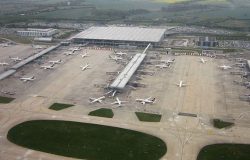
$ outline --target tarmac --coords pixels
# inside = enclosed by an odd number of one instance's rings
[[[112,98],[107,98],[104,104],[89,104],[88,97],[101,97],[106,91],[102,88],[116,77],[105,74],[108,72],[114,72],[121,71],[124,66],[108,58],[113,52],[112,50],[98,50],[85,48],[76,55],[66,56],[67,47],[60,47],[59,49],[42,58],[35,62],[28,64],[12,76],[0,82],[2,90],[16,91],[15,100],[9,104],[0,104],[0,160],[13,160],[20,159],[31,160],[35,159],[48,160],[69,160],[73,158],[63,157],[27,149],[16,145],[8,141],[6,137],[9,129],[17,124],[28,120],[45,119],[54,119],[75,121],[120,127],[140,131],[154,135],[165,141],[168,149],[167,153],[161,160],[195,160],[201,148],[209,144],[220,143],[250,143],[250,131],[248,123],[250,118],[247,114],[242,119],[237,118],[244,112],[249,111],[249,102],[240,101],[238,97],[242,93],[247,91],[244,87],[233,84],[233,80],[239,79],[239,77],[234,75],[230,75],[229,71],[219,70],[218,65],[227,64],[232,63],[226,60],[207,58],[208,62],[206,64],[202,64],[197,56],[172,56],[160,54],[161,59],[175,58],[175,62],[170,68],[164,69],[158,69],[153,65],[144,64],[141,68],[146,71],[153,71],[154,75],[138,75],[142,79],[138,81],[147,86],[144,88],[139,88],[135,90],[129,89],[122,93],[116,94],[121,100],[130,101],[124,106],[118,108],[109,104],[115,100]],[[139,111],[162,114],[162,120],[158,123],[140,122],[135,115],[134,111]],[[234,119],[236,124],[233,128],[219,130],[212,127],[211,120],[212,118]],[[113,109],[114,115],[112,119],[88,116],[89,112],[103,107]],[[48,109],[54,102],[74,104],[75,106],[59,111],[55,111]],[[50,70],[44,70],[40,68],[40,64],[47,64],[49,60],[56,60],[61,58],[64,63],[56,65],[54,69]],[[156,103],[152,105],[145,105],[135,102],[135,98],[147,98],[149,97],[156,97]],[[37,80],[25,83],[19,80],[19,76],[28,76],[33,74]],[[90,64],[91,69],[81,71],[80,65],[86,64]],[[182,79],[188,86],[179,88],[176,84]],[[180,116],[179,112],[197,115],[197,117],[187,116]],[[78,54],[88,52],[89,57],[83,58]],[[149,52],[149,57],[153,54]],[[156,61],[150,59],[147,61]],[[4,96],[2,92],[0,96]]]

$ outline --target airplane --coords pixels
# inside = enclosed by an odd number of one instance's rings
[[[41,68],[46,69],[53,69],[54,67],[53,63],[52,65],[48,66],[41,66]]]
[[[113,54],[120,56],[127,55],[127,53],[121,52],[116,52]]]
[[[122,103],[126,103],[128,101],[120,101],[118,97],[116,97],[116,101],[110,104],[114,105],[112,104],[117,104],[118,107],[121,107],[122,105]]]
[[[103,95],[110,95],[110,97],[114,97],[117,92],[117,90],[111,90],[107,92]]]
[[[76,54],[72,51],[70,52],[66,52],[65,55],[70,56],[68,55],[72,55]]]
[[[35,79],[35,77],[34,76],[30,77],[23,77],[19,79],[25,82],[30,81],[34,81]]]
[[[85,66],[79,66],[83,69],[81,70],[83,71],[87,69],[90,69],[88,62]]]
[[[80,55],[82,56],[80,57],[84,58],[88,56],[88,55],[89,54],[85,53]]]
[[[161,64],[159,65],[154,65],[157,67],[161,69],[166,68],[168,68],[170,66],[165,64]]]
[[[44,47],[37,45],[33,45],[31,46],[35,49],[43,49]]]
[[[186,84],[181,80],[181,82],[180,80],[178,84],[176,84],[176,85],[181,88],[182,87],[184,87],[188,85]]]
[[[109,55],[110,59],[112,59],[116,61],[120,60],[124,59],[123,58],[115,56],[110,55],[110,57]]]
[[[16,93],[15,92],[5,91],[1,90],[1,93],[9,95],[15,95]]]
[[[77,48],[70,48],[69,50],[73,52],[74,53],[76,51],[80,51],[82,49],[79,47]]]
[[[232,67],[227,65],[223,65],[221,66],[217,66],[220,68],[224,70],[229,69],[233,68]]]
[[[137,102],[139,102],[144,105],[147,103],[151,104],[155,103],[156,99],[154,97],[153,100],[150,96],[149,98],[143,99],[136,99]]]
[[[200,60],[202,63],[206,63],[208,61],[206,59],[202,58],[200,58]]]
[[[10,65],[8,63],[4,62],[0,62],[1,67],[2,66],[5,66]]]
[[[62,60],[60,59],[58,60],[50,61],[48,62],[53,64],[51,65],[58,64],[62,63]]]
[[[105,96],[101,96],[103,97],[95,98],[89,98],[91,104],[98,102],[98,103],[102,103],[102,102],[105,98]]]
[[[160,60],[160,62],[167,63],[174,63],[175,61],[175,59],[171,59],[173,60],[169,59],[167,60]]]
[[[13,60],[15,61],[13,62],[22,61],[22,59],[18,57],[8,57]]]

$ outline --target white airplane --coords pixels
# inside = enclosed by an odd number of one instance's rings
[[[13,60],[15,61],[13,62],[22,61],[22,59],[18,57],[8,57]]]
[[[5,91],[1,90],[1,93],[9,95],[15,95],[16,93],[15,92]]]
[[[79,47],[77,48],[70,48],[69,50],[73,52],[74,53],[76,51],[80,51],[82,49]]]
[[[224,70],[229,69],[233,68],[232,67],[227,65],[223,65],[221,66],[217,66],[220,68]]]
[[[157,67],[161,69],[166,68],[170,67],[169,66],[165,64],[162,64],[158,65],[154,65]]]
[[[70,55],[74,55],[76,54],[72,51],[70,52],[66,52],[65,55],[69,56]]]
[[[122,103],[126,103],[128,101],[120,101],[118,97],[116,97],[116,101],[110,104],[113,104],[111,105],[117,104],[118,107],[121,107],[122,105]]]
[[[167,63],[174,63],[175,61],[175,59],[169,59],[167,60],[160,60],[160,62]]]
[[[10,45],[6,43],[0,45],[4,48],[5,47],[9,47]]]
[[[88,57],[88,54],[86,53],[82,54],[81,55],[82,58]]]
[[[181,82],[180,80],[178,84],[176,84],[176,85],[181,88],[182,87],[184,87],[188,85],[186,84],[181,80]]]
[[[139,102],[144,105],[147,103],[151,104],[155,103],[155,100],[157,99],[153,98],[153,100],[150,96],[149,98],[143,99],[136,99],[137,102]]]
[[[110,55],[110,57],[109,55],[110,59],[112,59],[116,61],[120,60],[124,59],[123,58],[115,56]]]
[[[1,67],[2,66],[5,66],[10,65],[8,63],[4,62],[0,62]]]
[[[200,58],[200,60],[202,63],[206,63],[208,61],[206,59],[202,58]]]
[[[35,49],[43,49],[44,47],[37,45],[33,45],[31,46]]]
[[[127,55],[127,53],[121,52],[116,52],[113,54],[120,56]]]
[[[98,103],[102,103],[102,102],[105,98],[105,96],[101,96],[103,97],[95,98],[89,98],[91,104],[98,102]]]
[[[48,66],[41,66],[41,68],[46,69],[53,69],[54,67],[53,63],[52,65]]]
[[[30,81],[34,81],[35,79],[35,77],[34,76],[30,77],[23,77],[19,79],[25,82]]]
[[[82,68],[82,71],[87,70],[85,69],[90,69],[88,62],[87,64],[83,66],[79,66]]]
[[[58,60],[50,61],[48,62],[53,64],[51,65],[58,64],[62,63],[62,60],[60,59]]]

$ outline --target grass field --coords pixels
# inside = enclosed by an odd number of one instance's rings
[[[16,98],[4,97],[0,96],[0,103],[5,103],[3,104],[9,103],[15,99]]]
[[[219,128],[220,129],[230,127],[234,125],[234,123],[230,122],[223,121],[219,119],[213,119],[213,125],[215,128]]]
[[[119,128],[112,127],[93,124],[65,121],[43,120],[36,120],[34,121],[29,121],[21,123],[9,130],[7,137],[9,141],[21,146],[31,149],[63,156],[92,160],[159,160],[167,151],[166,144],[160,139],[151,135],[135,131]]]
[[[49,107],[49,109],[56,110],[56,111],[61,110],[74,106],[75,105],[69,104],[55,103],[53,104]]]
[[[102,109],[95,110],[90,112],[88,115],[101,117],[112,118],[113,118],[114,115],[112,110],[111,109],[101,108]]]
[[[140,121],[151,122],[160,122],[161,118],[161,115],[155,114],[146,113],[140,112],[135,112],[136,115]]]
[[[197,158],[197,160],[249,160],[250,158],[250,145],[246,144],[212,144],[214,145],[209,145],[204,147],[200,152]]]

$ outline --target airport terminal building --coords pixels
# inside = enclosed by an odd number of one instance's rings
[[[28,30],[18,31],[17,30],[17,34],[21,36],[32,37],[49,37],[53,36],[53,35],[58,33],[58,30],[56,29],[51,28],[47,29],[43,29],[31,28],[26,29]]]
[[[70,39],[75,43],[86,43],[98,45],[122,46],[127,46],[125,45],[140,47],[146,47],[150,42],[152,46],[157,46],[161,45],[164,38],[164,36],[166,29],[154,28],[129,27],[92,27],[90,28],[85,30],[81,32],[75,36]]]

